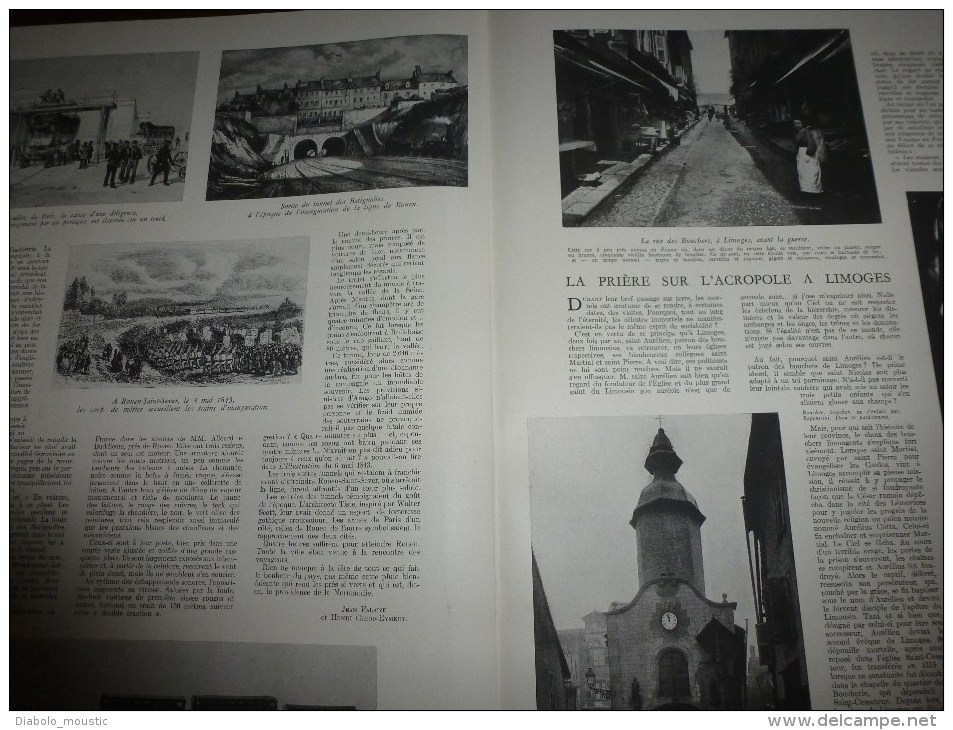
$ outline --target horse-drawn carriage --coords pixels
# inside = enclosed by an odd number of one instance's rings
[[[175,127],[170,125],[156,125],[150,122],[144,122],[139,124],[139,133],[143,141],[143,156],[147,158],[147,169],[150,175],[154,172],[158,159],[158,153],[164,142],[178,142],[175,132]],[[172,158],[171,173],[176,175],[183,182],[185,178],[188,155],[186,151],[174,152]]]
[[[187,151],[180,151],[173,154],[170,174],[176,175],[181,182],[185,180],[188,155]],[[144,150],[148,154],[147,169],[150,175],[154,173],[156,165],[158,164],[158,154],[159,148],[153,148],[154,151],[150,150]]]

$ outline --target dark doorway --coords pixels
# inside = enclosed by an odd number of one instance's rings
[[[658,661],[658,670],[659,686],[658,693],[659,697],[669,697],[673,699],[690,695],[690,689],[688,663],[684,654],[677,649],[669,648],[662,652]]]

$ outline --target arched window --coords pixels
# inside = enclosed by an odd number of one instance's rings
[[[667,649],[659,656],[658,665],[659,698],[671,698],[686,697],[690,695],[690,689],[688,663],[684,654],[676,649]]]

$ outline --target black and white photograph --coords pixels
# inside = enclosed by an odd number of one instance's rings
[[[537,709],[588,710],[800,710],[811,709],[779,419],[776,413],[530,419],[528,424],[529,476],[531,504]]]
[[[943,197],[942,191],[907,192],[907,199],[924,307],[925,318],[932,353],[941,409],[943,400]]]
[[[222,57],[207,187],[207,200],[226,200],[284,197],[415,186],[468,186],[468,119],[467,36],[457,35],[417,35],[319,45],[224,51]]]
[[[10,204],[12,208],[48,206],[181,201],[183,197],[199,53],[154,53],[11,60],[10,65]]]
[[[65,387],[264,384],[300,382],[309,249],[307,238],[191,243],[86,245],[71,247],[55,360],[56,383]]]
[[[880,223],[881,216],[849,32],[843,29],[817,30],[554,30],[555,77],[563,225],[613,227],[769,226]]]
[[[21,639],[10,641],[10,710],[27,711],[177,710],[182,711],[223,710],[373,710],[377,708],[377,649],[372,646],[337,646],[244,642],[198,641]]]

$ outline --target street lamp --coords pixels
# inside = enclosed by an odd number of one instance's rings
[[[589,667],[585,674],[588,690],[594,694],[607,700],[611,699],[612,693],[611,689],[604,689],[595,686],[596,675],[592,667]]]

